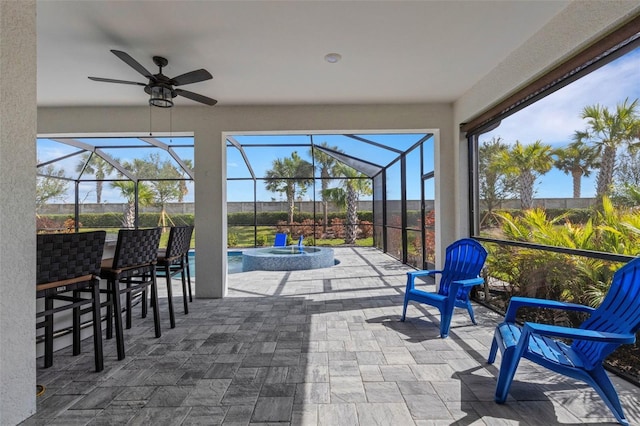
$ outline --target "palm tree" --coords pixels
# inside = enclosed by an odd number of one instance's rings
[[[323,195],[335,203],[341,208],[346,208],[346,217],[345,244],[355,244],[357,236],[357,226],[359,222],[357,209],[360,194],[368,195],[372,194],[371,181],[368,177],[343,163],[339,163],[335,168],[336,176],[341,176],[342,187],[330,188],[323,191]]]
[[[110,184],[112,188],[120,189],[122,195],[127,201],[127,208],[124,213],[122,224],[124,228],[134,228],[135,224],[135,191],[136,183],[132,181],[115,181]],[[140,206],[144,206],[152,204],[154,200],[154,196],[153,192],[149,186],[143,182],[138,182],[138,203]]]
[[[554,166],[565,173],[572,176],[573,186],[573,198],[580,198],[581,194],[581,177],[588,177],[593,169],[599,166],[598,155],[595,148],[587,145],[578,138],[576,140],[565,147],[556,149],[553,153],[555,156]]]
[[[294,151],[289,158],[277,159],[272,162],[272,169],[268,170],[265,175],[265,186],[268,191],[284,193],[287,200],[288,206],[289,224],[293,223],[293,218],[295,210],[295,202],[296,198],[303,195],[309,185],[313,184],[313,165],[309,162],[303,159]]]
[[[323,234],[327,234],[328,220],[328,200],[325,196],[325,192],[329,186],[329,180],[332,176],[337,163],[337,160],[323,151],[316,149],[312,149],[311,152],[315,161],[315,165],[319,171],[321,179],[321,194],[323,206]],[[320,146],[335,151],[342,152],[337,146],[329,147],[326,141],[320,144]]]
[[[576,132],[576,136],[594,145],[600,157],[600,168],[596,181],[596,196],[598,204],[601,208],[603,196],[608,195],[611,189],[615,167],[617,148],[624,145],[631,145],[640,138],[640,119],[637,114],[638,98],[629,104],[627,98],[623,103],[616,106],[615,112],[611,112],[607,107],[597,104],[584,107],[580,117],[587,120],[587,130]]]
[[[517,177],[522,209],[525,210],[533,207],[533,199],[535,182],[538,176],[546,173],[551,169],[553,162],[551,145],[543,144],[539,139],[532,144],[524,145],[517,141],[515,145],[507,152],[503,152],[500,160],[500,164],[509,175]]]
[[[87,153],[82,154],[81,161],[76,166],[76,172],[94,174],[96,181],[96,202],[100,205],[104,178],[112,172],[114,168],[111,164],[95,153],[85,152]]]

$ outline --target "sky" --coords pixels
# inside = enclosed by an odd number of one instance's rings
[[[523,144],[529,144],[539,140],[556,148],[572,142],[572,136],[576,130],[586,130],[586,121],[580,118],[580,113],[585,106],[597,104],[608,107],[610,111],[615,109],[616,105],[629,99],[629,103],[640,98],[640,47],[608,64],[518,112],[504,120],[498,128],[479,137],[480,142],[490,140],[494,137],[501,137],[505,143],[512,144],[519,140]],[[572,197],[572,178],[557,169],[553,169],[538,180],[536,187],[536,198],[555,198]],[[595,197],[595,182],[597,170],[589,177],[582,180],[582,197]]]
[[[480,143],[499,136],[505,143],[514,144],[517,140],[526,145],[538,140],[555,148],[571,143],[574,131],[586,129],[586,123],[579,115],[586,105],[600,104],[611,109],[628,98],[630,102],[640,97],[640,47],[563,88],[503,120],[499,127],[480,136]],[[243,144],[276,144],[276,147],[247,147],[246,152],[255,174],[262,177],[273,165],[274,159],[288,157],[295,151],[305,160],[310,161],[310,137],[306,135],[235,135],[236,140]],[[325,142],[331,147],[335,146],[354,157],[384,166],[395,158],[395,153],[340,135],[313,135],[314,144]],[[555,168],[537,180],[534,194],[538,198],[557,198],[572,197],[572,178]],[[135,158],[145,158],[152,152],[158,152],[163,160],[175,161],[165,152],[156,148],[119,149],[114,146],[131,144],[140,145],[141,141],[123,138],[115,139],[103,138],[100,143],[112,147],[104,149],[108,154],[123,161],[131,161]],[[38,139],[38,161],[42,162],[72,154],[79,149],[44,139]],[[419,154],[415,150],[408,158],[408,199],[419,199],[420,191]],[[419,140],[422,135],[409,135],[399,134],[377,135],[366,134],[361,136],[405,150]],[[228,201],[253,201],[253,183],[249,181],[229,181],[227,192]],[[249,173],[237,149],[230,147],[227,151],[227,175],[232,178],[249,177]],[[388,199],[400,199],[399,169],[397,165],[389,169]],[[73,177],[81,156],[76,155],[56,162],[56,166],[62,168],[68,177]],[[83,182],[80,186],[80,203],[96,202],[95,183]],[[259,201],[282,200],[283,196],[266,190],[263,181],[257,181],[257,197]],[[119,191],[105,183],[102,196],[103,202],[125,202]],[[590,177],[582,179],[582,197],[591,197],[595,196],[595,181],[597,172],[593,172]],[[433,170],[433,138],[424,144],[424,172]],[[193,144],[193,138],[158,138],[163,142],[173,146],[183,144]],[[197,165],[192,148],[174,148],[180,157],[191,161]],[[189,183],[185,201],[192,202],[194,197],[193,184]],[[74,203],[72,183],[67,194],[61,202]],[[427,185],[426,198],[433,199],[433,185],[430,181]],[[302,198],[307,201],[313,199],[313,190],[309,189]],[[361,199],[372,199],[364,195]],[[318,192],[315,199],[321,199]]]

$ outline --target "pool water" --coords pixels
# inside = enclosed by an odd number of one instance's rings
[[[242,269],[242,252],[238,251],[229,251],[228,254],[228,273],[230,274],[243,272]],[[189,261],[190,275],[195,278],[195,251],[189,251]]]

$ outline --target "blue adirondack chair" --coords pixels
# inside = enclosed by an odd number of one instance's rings
[[[401,321],[405,321],[408,302],[413,301],[430,305],[439,309],[441,315],[440,328],[440,334],[442,338],[448,337],[453,312],[455,307],[466,308],[474,325],[476,324],[473,309],[468,296],[470,289],[474,286],[482,284],[484,281],[479,275],[484,264],[487,254],[486,250],[476,241],[471,239],[461,239],[447,247],[444,268],[440,270],[426,270],[407,272],[407,284]],[[441,274],[439,288],[437,293],[426,292],[415,288],[415,277],[434,275]]]
[[[283,247],[287,245],[287,234],[285,233],[276,233],[273,247]]]
[[[488,360],[490,364],[495,361],[497,350],[501,350],[502,358],[495,396],[495,401],[499,403],[505,402],[519,362],[522,357],[560,374],[584,381],[595,389],[615,416],[619,423],[625,425],[629,424],[625,417],[617,394],[603,367],[603,360],[619,346],[635,342],[635,334],[640,328],[640,258],[636,258],[615,272],[609,291],[601,305],[596,309],[582,305],[546,300],[518,297],[512,297],[504,321],[496,328]],[[516,324],[516,311],[523,306],[566,310],[590,313],[589,318],[581,324],[579,328],[574,328],[526,322],[523,326]],[[566,344],[558,339],[572,339],[571,345]]]

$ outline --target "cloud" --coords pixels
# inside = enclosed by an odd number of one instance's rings
[[[597,104],[613,109],[627,98],[631,101],[640,97],[640,48],[602,67],[505,119],[498,128],[481,136],[481,141],[488,140],[494,136],[501,136],[506,143],[515,143],[516,139],[523,143],[529,143],[539,140],[545,143],[569,143],[575,131],[585,129],[587,123],[580,118],[581,112],[585,106]]]

